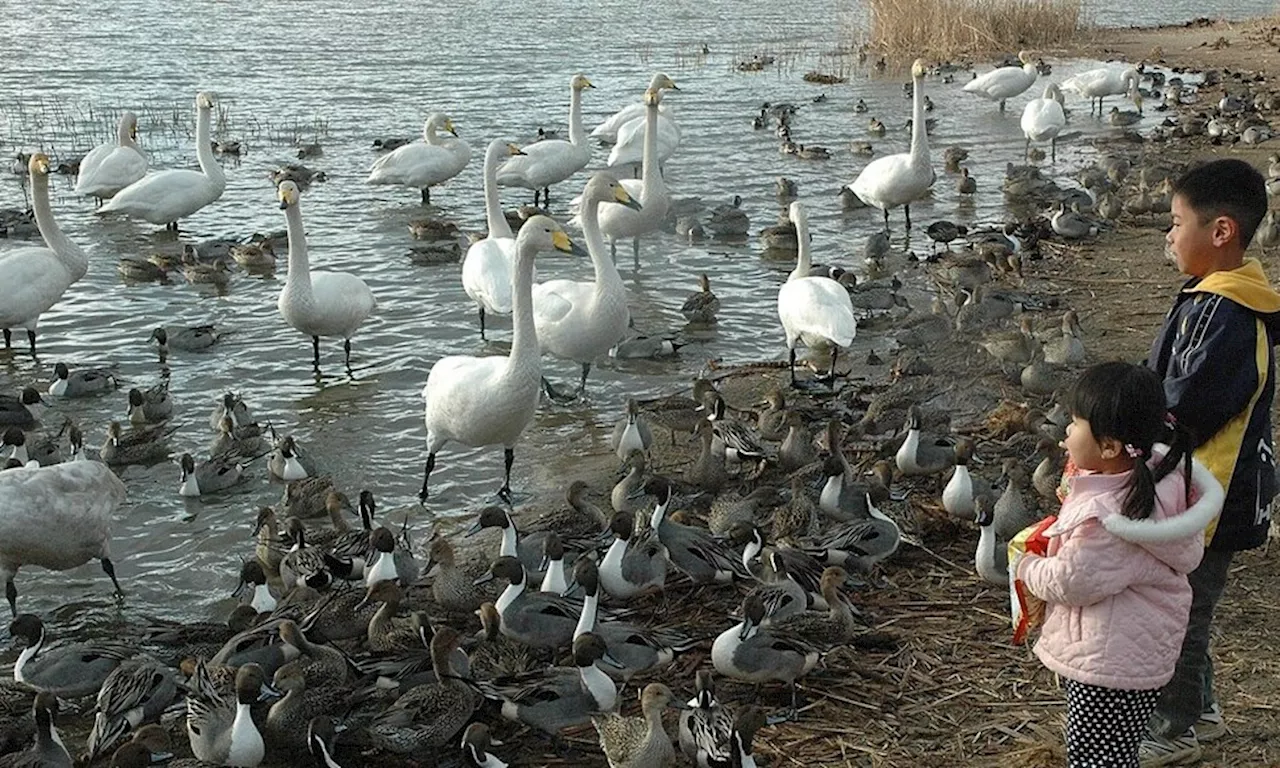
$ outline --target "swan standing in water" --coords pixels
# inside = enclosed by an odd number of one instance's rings
[[[471,152],[469,145],[457,137],[457,133],[450,118],[442,113],[432,113],[424,125],[422,142],[414,142],[400,147],[376,160],[372,167],[367,182],[376,185],[399,185],[420,189],[424,206],[430,204],[430,187],[445,182],[460,173],[470,160]],[[453,139],[443,138],[436,134],[441,129],[453,135]]]
[[[1028,51],[1022,51],[1017,55],[1022,66],[1011,66],[998,68],[965,84],[962,89],[966,92],[974,93],[990,100],[999,102],[999,111],[1004,112],[1006,100],[1025,92],[1033,85],[1038,76],[1038,70]]]
[[[0,322],[6,349],[11,348],[11,328],[26,328],[31,354],[36,355],[36,331],[39,317],[61,299],[66,290],[87,273],[88,259],[84,251],[66,236],[53,218],[49,198],[49,159],[44,153],[33,153],[28,162],[35,220],[46,247],[26,246],[0,252]]]
[[[642,209],[638,211],[619,204],[604,204],[599,208],[600,229],[609,241],[612,255],[616,257],[616,244],[619,239],[632,238],[635,266],[639,269],[639,236],[660,229],[670,204],[670,198],[662,178],[657,156],[657,122],[663,89],[679,90],[667,75],[660,73],[654,76],[644,95],[646,110],[645,120],[644,161],[640,180],[625,180],[621,182],[630,196],[641,203]]]
[[[514,457],[514,444],[532,419],[539,400],[540,384],[539,346],[533,319],[532,290],[534,259],[537,252],[553,249],[585,256],[581,248],[572,242],[557,223],[545,216],[534,216],[524,223],[516,240],[516,258],[512,279],[513,309],[513,337],[509,356],[448,356],[437,361],[432,368],[423,391],[428,452],[420,498],[425,501],[429,494],[429,481],[439,450],[452,440],[474,447],[500,444],[504,446],[504,482],[498,496],[510,500],[510,472]]]
[[[850,346],[856,334],[856,321],[849,293],[841,284],[830,278],[810,276],[811,268],[810,243],[806,211],[799,201],[790,204],[789,216],[795,226],[799,248],[797,265],[779,291],[777,303],[779,316],[785,332],[788,349],[791,386],[797,386],[795,375],[796,344],[814,347],[828,344],[832,346],[831,365],[826,379],[829,383],[834,381],[837,356],[840,348]]]
[[[932,185],[936,177],[931,165],[925,121],[923,82],[925,67],[923,59],[917,59],[912,66],[913,88],[913,118],[910,151],[879,158],[868,164],[859,175],[847,188],[863,201],[883,211],[886,233],[889,228],[889,210],[900,205],[904,207],[906,228],[911,229],[910,203],[923,197]]]
[[[595,88],[585,76],[578,74],[571,79],[571,99],[569,117],[569,141],[557,140],[543,140],[527,146],[520,155],[508,159],[497,171],[497,180],[500,185],[519,187],[534,190],[534,206],[538,208],[540,195],[543,207],[549,206],[549,186],[567,179],[585,167],[589,161],[591,152],[582,122],[581,98],[583,89]]]
[[[642,205],[634,200],[619,181],[610,174],[598,171],[588,182],[581,197],[582,207],[579,216],[585,240],[594,268],[594,281],[551,280],[534,286],[532,293],[536,333],[541,349],[559,357],[579,362],[583,368],[577,396],[583,395],[593,359],[605,354],[627,335],[630,314],[627,306],[625,286],[605,246],[598,220],[598,206],[612,202],[639,211]],[[554,399],[563,402],[573,399],[558,394],[548,384],[546,393]]]
[[[137,128],[137,116],[131,111],[127,111],[120,117],[117,141],[104,143],[91,150],[81,161],[75,193],[81,196],[94,196],[100,204],[102,199],[110,198],[126,187],[142,179],[147,172],[148,160],[136,144]]]
[[[1022,115],[1020,124],[1026,138],[1026,145],[1024,151],[1024,161],[1028,157],[1031,141],[1041,142],[1047,140],[1051,142],[1051,161],[1056,162],[1056,139],[1066,124],[1062,93],[1056,84],[1050,82],[1045,89],[1042,98],[1034,99],[1027,103]]]
[[[285,210],[289,245],[287,278],[277,303],[280,314],[288,324],[312,338],[314,367],[319,370],[319,341],[321,336],[344,338],[345,364],[350,367],[351,337],[370,315],[376,306],[375,298],[365,282],[351,273],[310,271],[305,233],[299,206],[299,189],[292,181],[284,181],[278,188],[280,207]]]
[[[642,111],[619,128],[615,144],[611,150],[606,165],[614,170],[641,165],[643,160],[643,148],[646,122]],[[659,169],[671,158],[681,143],[682,134],[669,109],[662,108],[659,112],[657,127],[657,154]]]
[[[214,157],[210,134],[211,114],[215,103],[212,94],[202,92],[197,95],[196,151],[201,170],[172,169],[151,174],[117,192],[108,202],[98,209],[99,213],[122,213],[177,231],[179,220],[193,214],[221,197],[226,185],[226,180],[222,169]]]
[[[481,339],[485,339],[485,314],[510,315],[512,307],[512,271],[515,254],[515,239],[500,204],[496,177],[499,157],[504,154],[515,156],[523,154],[521,149],[502,140],[494,140],[487,147],[484,163],[484,182],[485,204],[488,232],[486,237],[470,245],[464,257],[462,268],[462,283],[466,293],[478,307]]]
[[[1094,100],[1097,100],[1097,114],[1101,116],[1105,97],[1115,95],[1129,95],[1134,96],[1138,95],[1139,75],[1135,68],[1120,69],[1108,67],[1102,67],[1075,75],[1063,82],[1062,89],[1075,92],[1090,99],[1091,116],[1094,112]]]

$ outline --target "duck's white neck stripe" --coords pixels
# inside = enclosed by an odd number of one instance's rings
[[[14,680],[21,683],[26,683],[23,673],[24,665],[37,656],[43,646],[45,639],[45,632],[42,627],[40,636],[35,643],[22,650],[14,665]]]

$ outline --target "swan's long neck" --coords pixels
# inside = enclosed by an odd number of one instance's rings
[[[489,147],[486,152],[484,164],[484,187],[486,215],[489,238],[513,238],[513,233],[503,213],[500,202],[498,186],[496,178],[499,155],[505,150],[505,145],[495,145]]]
[[[31,175],[33,206],[37,226],[48,248],[52,250],[59,262],[68,272],[75,281],[87,274],[88,260],[84,251],[66,236],[53,217],[49,197],[49,183],[47,174],[37,173]]]
[[[118,142],[119,146],[132,148],[136,150],[137,146],[132,135],[134,126],[137,121],[131,121],[126,117],[122,117],[118,127]]]
[[[198,161],[202,171],[211,181],[221,189],[225,187],[225,176],[222,168],[214,156],[211,141],[211,107],[199,107],[196,131],[197,155]]]
[[[598,293],[607,288],[615,288],[625,290],[620,275],[612,258],[606,248],[603,234],[599,224],[598,207],[600,203],[599,199],[589,198],[585,200],[579,216],[587,248],[593,264],[596,292]]]
[[[663,191],[663,182],[660,170],[657,149],[659,105],[658,98],[653,98],[652,103],[646,104],[646,119],[642,158],[643,165],[641,178],[642,184],[641,202],[647,206],[651,199]]]
[[[513,334],[508,365],[508,373],[518,369],[528,368],[533,371],[533,375],[536,381],[540,374],[538,341],[534,324],[531,292],[535,252],[532,246],[526,245],[517,252],[512,278]]]
[[[811,259],[809,233],[806,216],[801,215],[793,222],[796,230],[798,248],[797,255],[797,264],[789,276],[789,280],[798,279],[808,277],[811,269]]]
[[[429,121],[424,125],[423,134],[424,141],[428,144],[433,145],[440,145],[442,141],[441,137],[437,135],[436,125],[430,121]]]
[[[929,152],[924,104],[923,77],[914,77],[913,82],[913,112],[912,135],[910,155],[913,164],[924,165],[929,164]]]
[[[287,232],[289,245],[288,258],[288,274],[286,278],[286,289],[301,299],[311,300],[311,284],[306,237],[298,202],[286,207]]]
[[[569,116],[569,136],[571,144],[576,148],[581,148],[585,146],[587,139],[587,135],[583,127],[581,106],[582,90],[573,86],[571,90],[571,98]]]

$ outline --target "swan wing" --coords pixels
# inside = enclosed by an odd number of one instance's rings
[[[1020,125],[1025,135],[1033,141],[1041,141],[1056,136],[1065,125],[1065,114],[1060,104],[1054,99],[1041,99],[1033,100],[1027,104],[1022,115]]]
[[[313,327],[325,329],[311,335],[349,337],[369,317],[376,306],[376,300],[368,286],[362,279],[350,273],[314,271],[311,276],[314,311]]]
[[[521,149],[525,154],[511,157],[499,167],[496,178],[500,185],[530,188],[539,188],[565,180],[584,167],[590,159],[590,148],[585,144],[580,148],[567,141],[549,140],[535,143]]]
[[[594,283],[580,283],[568,280],[553,280],[533,286],[533,301],[535,325],[541,338],[544,327],[565,321],[577,306],[581,308],[594,290]]]
[[[77,195],[89,194],[81,190],[87,178],[92,177],[93,173],[101,164],[119,145],[114,141],[96,146],[83,157],[79,167],[77,183],[75,190]]]
[[[616,112],[593,130],[590,135],[608,142],[616,142],[620,127],[638,117],[643,117],[645,106],[641,101],[626,106]]]
[[[188,216],[221,196],[225,183],[219,184],[201,172],[182,169],[162,171],[148,175],[118,192],[100,208],[100,212],[117,212],[139,217],[154,224],[167,224]]]
[[[76,194],[109,197],[145,177],[148,165],[147,158],[140,152],[131,147],[115,146],[106,153],[87,171],[82,163],[76,187]]]
[[[845,288],[833,280],[823,277],[808,277],[790,280],[780,288],[778,298],[778,312],[789,339],[801,338],[808,339],[822,338],[846,348],[853,340],[856,334],[856,323],[851,300]]]
[[[912,164],[910,154],[902,153],[879,158],[868,164],[854,181],[847,186],[864,201],[881,209],[889,208],[911,202],[921,197],[933,181],[933,173],[930,167],[917,168]]]
[[[515,240],[510,238],[487,238],[470,245],[464,257],[462,272],[462,281],[464,289],[470,298],[489,313],[506,315],[512,312],[512,274],[515,251]]]
[[[536,370],[529,380],[514,388],[502,380],[508,370],[509,358],[505,356],[472,357],[468,356],[448,356],[437,361],[430,371],[423,393],[425,404],[425,422],[428,433],[428,450],[437,450],[445,441],[454,440],[473,447],[514,442],[527,425],[536,409],[539,395],[539,378]]]
[[[51,249],[28,246],[9,250],[0,255],[0,327],[16,327],[32,321],[58,301],[69,286],[76,280],[61,263]]]
[[[610,153],[607,163],[609,167],[641,163],[643,159],[643,149],[645,120],[643,116],[625,123],[619,130],[616,144]],[[673,119],[660,114],[658,120],[657,152],[660,162],[664,162],[671,157],[678,148],[681,140],[681,132]]]
[[[421,188],[441,183],[458,174],[470,159],[469,145],[451,142],[433,145],[418,141],[401,147],[379,158],[374,162],[367,180],[370,184],[400,185]]]

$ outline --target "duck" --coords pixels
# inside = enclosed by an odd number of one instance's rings
[[[112,370],[102,368],[77,370],[73,374],[65,363],[60,362],[55,364],[55,377],[48,390],[48,395],[72,398],[94,395],[113,390],[120,385]]]
[[[432,367],[422,392],[425,403],[425,422],[427,429],[427,456],[420,499],[428,499],[430,476],[435,467],[438,452],[449,442],[454,441],[473,447],[501,444],[504,448],[504,481],[498,495],[505,500],[511,500],[510,471],[514,458],[515,443],[531,420],[538,404],[540,389],[539,347],[533,315],[532,286],[534,259],[537,252],[551,250],[586,255],[580,246],[575,245],[553,219],[539,215],[530,218],[521,229],[516,241],[516,260],[512,280],[514,329],[511,350],[509,356],[449,356],[439,359]]]
[[[305,526],[300,519],[294,517],[289,519],[287,531],[293,542],[291,548],[282,556],[279,568],[282,581],[286,592],[301,584],[305,584],[318,589],[328,585],[333,578],[320,548],[308,545],[306,538]]]
[[[148,168],[148,157],[140,150],[136,142],[137,134],[137,117],[134,112],[125,110],[118,121],[117,140],[99,145],[88,152],[80,162],[77,182],[74,190],[76,195],[94,197],[100,200],[110,198],[118,192],[143,178]]]
[[[58,463],[55,456],[48,456],[45,465],[40,460],[31,458],[28,452],[26,435],[19,427],[10,427],[5,429],[0,440],[0,450],[12,448],[6,462],[19,466],[30,468],[37,468],[41,466]]]
[[[507,637],[537,648],[564,648],[572,642],[574,629],[581,612],[581,603],[558,595],[527,590],[525,570],[516,557],[503,556],[495,560],[487,576],[481,578],[481,583],[491,578],[507,579],[510,583],[495,604],[501,618],[501,632]]]
[[[817,460],[817,453],[813,446],[813,436],[809,429],[805,417],[797,411],[791,411],[788,415],[788,432],[781,444],[778,451],[778,457],[779,465],[784,472],[793,472],[812,463]]]
[[[265,754],[265,743],[250,713],[250,706],[260,700],[260,694],[275,695],[276,691],[267,685],[263,669],[255,663],[247,663],[239,667],[235,676],[234,697],[229,699],[212,690],[197,690],[187,697],[186,725],[190,746],[195,757],[205,763],[242,768],[257,768]]]
[[[111,758],[110,768],[149,768],[153,763],[172,759],[172,753],[168,751],[171,743],[168,732],[158,724],[151,724],[138,729],[130,740],[116,749]],[[177,765],[182,761],[176,761],[168,764]]]
[[[1041,98],[1031,100],[1025,107],[1021,118],[1020,125],[1026,139],[1024,150],[1024,162],[1029,154],[1031,142],[1042,142],[1048,140],[1051,145],[1051,160],[1056,163],[1056,140],[1066,125],[1066,118],[1063,106],[1063,96],[1058,86],[1050,82],[1046,87]]]
[[[1030,362],[1034,356],[1039,343],[1032,333],[1031,318],[1025,314],[1019,321],[1019,329],[1015,331],[988,334],[979,344],[998,362],[1024,365]]]
[[[691,649],[699,642],[672,628],[662,627],[645,627],[616,620],[599,623],[597,619],[600,584],[598,570],[594,561],[586,557],[577,559],[574,566],[574,580],[583,593],[583,607],[574,631],[574,639],[590,632],[600,635],[606,642],[609,653],[614,660],[605,671],[612,677],[623,680],[624,684],[637,674],[649,672],[669,665],[677,653]]]
[[[750,225],[750,220],[747,214],[741,209],[742,199],[740,195],[735,195],[729,204],[717,205],[711,212],[707,225],[713,236],[722,239],[745,238],[749,231]]]
[[[87,746],[90,762],[107,751],[118,741],[148,722],[158,722],[161,715],[178,697],[177,684],[172,671],[148,657],[126,660],[108,674],[97,694],[93,728],[89,733]]]
[[[700,441],[700,452],[694,462],[685,468],[683,477],[686,482],[709,493],[718,493],[730,479],[726,466],[725,450],[722,438],[720,446],[716,446],[715,426],[712,421],[702,418],[694,429],[696,438]]]
[[[917,59],[912,68],[914,89],[913,104],[913,121],[911,147],[908,153],[890,155],[871,161],[848,187],[858,198],[882,210],[886,229],[888,230],[889,210],[900,205],[904,207],[906,226],[910,230],[910,203],[922,197],[933,184],[936,177],[931,165],[924,117],[923,96],[924,61]]]
[[[516,157],[523,154],[523,149],[498,138],[487,146],[483,167],[485,206],[488,230],[486,236],[470,245],[463,259],[462,282],[464,290],[478,308],[481,339],[486,340],[486,314],[509,315],[512,310],[513,271],[516,252],[516,243],[511,227],[501,209],[496,175],[499,162],[503,156]]]
[[[1133,125],[1141,121],[1142,117],[1141,112],[1131,111],[1123,111],[1114,105],[1110,110],[1107,116],[1108,123],[1113,126],[1121,127]]]
[[[1094,100],[1097,99],[1097,113],[1101,116],[1103,101],[1107,96],[1137,93],[1140,78],[1136,68],[1119,69],[1112,67],[1101,67],[1078,74],[1064,81],[1062,85],[1063,89],[1075,92],[1090,99],[1090,114],[1094,113]]]
[[[260,243],[247,243],[234,246],[230,249],[230,255],[234,261],[247,271],[251,272],[268,273],[274,270],[276,266],[276,256],[271,241],[265,241]]]
[[[99,453],[100,460],[109,466],[123,466],[131,464],[150,464],[167,459],[170,451],[165,439],[172,430],[161,425],[131,429],[129,433],[124,433],[119,422],[112,421],[108,424],[107,437]]]
[[[161,381],[144,391],[137,388],[130,389],[128,396],[128,413],[130,422],[137,426],[160,423],[167,420],[173,414],[173,404],[169,394],[169,379],[162,379]]]
[[[660,683],[651,683],[644,688],[641,697],[642,717],[624,717],[616,712],[594,716],[592,720],[610,768],[671,768],[676,762],[676,753],[663,724],[662,713],[668,706],[683,710],[688,706],[677,700],[668,686]]]
[[[32,565],[58,571],[73,569],[95,558],[99,559],[103,570],[111,579],[118,595],[123,593],[116,578],[109,545],[112,518],[127,496],[125,486],[107,466],[99,462],[81,461],[31,469],[18,469],[0,472],[0,573],[12,615],[17,616],[15,577],[21,565]]]
[[[464,732],[462,741],[463,763],[468,768],[507,768],[507,764],[488,751],[493,743],[488,726],[480,722],[475,722],[470,724]]]
[[[0,395],[0,426],[15,427],[26,429],[32,428],[39,423],[42,414],[47,404],[37,389],[33,387],[25,387],[17,398],[10,395]]]
[[[971,195],[976,193],[978,189],[977,181],[971,176],[968,167],[961,167],[962,178],[957,183],[957,190],[960,194],[967,195]]]
[[[781,204],[786,204],[792,201],[798,197],[798,185],[796,181],[787,177],[780,177],[775,178],[775,196]]]
[[[695,675],[695,697],[688,702],[688,707],[680,715],[678,737],[682,752],[696,765],[720,768],[730,767],[730,741],[734,726],[734,714],[715,699],[714,679],[711,670],[702,667]]]
[[[511,681],[510,685],[481,682],[486,697],[501,701],[501,713],[506,719],[523,723],[554,737],[564,729],[589,723],[593,715],[615,710],[618,704],[617,687],[613,680],[596,665],[598,661],[612,662],[605,641],[597,634],[588,632],[573,640],[573,667],[559,667],[543,668]]]
[[[35,697],[32,704],[32,709],[35,726],[35,742],[24,751],[8,758],[13,761],[5,763],[18,768],[71,768],[74,764],[56,728],[56,716],[59,710],[58,698],[49,692],[40,692]]]
[[[399,185],[421,190],[422,205],[431,205],[430,188],[457,176],[469,162],[472,153],[469,145],[459,138],[450,117],[442,113],[432,113],[426,120],[423,130],[423,140],[405,144],[379,157],[371,168],[367,183],[374,185]],[[441,138],[437,133],[442,130],[452,135],[452,139]]]
[[[460,640],[460,634],[449,626],[440,626],[431,639],[431,659],[436,681],[409,689],[388,708],[376,717],[368,729],[373,745],[401,755],[439,747],[453,739],[472,716],[483,700],[450,664]]]
[[[766,455],[755,432],[744,423],[727,415],[727,405],[719,392],[711,391],[704,394],[703,407],[712,426],[713,442],[713,451],[722,454],[726,459],[737,462],[762,460]]]
[[[626,462],[633,451],[647,452],[652,444],[652,434],[647,418],[640,411],[638,401],[634,398],[628,398],[626,415],[615,424],[610,440],[611,448],[620,460]]]
[[[957,440],[954,450],[955,456],[955,468],[943,491],[942,504],[946,512],[954,518],[968,520],[972,520],[975,513],[975,498],[980,490],[975,485],[975,479],[968,468],[974,452],[973,441],[966,439]]]
[[[579,363],[582,371],[577,396],[583,396],[593,360],[608,352],[626,336],[631,315],[627,305],[626,290],[612,259],[606,252],[599,222],[599,206],[606,203],[615,203],[640,211],[642,204],[633,199],[618,179],[599,171],[590,178],[582,194],[579,218],[594,271],[594,281],[552,280],[536,284],[532,289],[534,328],[542,352]],[[556,395],[549,387],[547,392],[561,402],[571,398]]]
[[[291,435],[285,435],[274,447],[268,460],[268,469],[272,476],[288,482],[316,476],[317,468],[313,460],[299,448],[295,438]]]
[[[806,588],[791,576],[787,562],[780,549],[774,548],[764,552],[758,576],[762,583],[751,591],[758,595],[765,604],[766,612],[764,623],[767,625],[797,613],[803,613],[809,606],[809,596]],[[751,566],[748,558],[744,556],[744,565]]]
[[[541,568],[544,547],[541,536],[521,536],[510,514],[502,506],[490,505],[481,509],[474,523],[466,530],[466,536],[471,537],[486,528],[498,528],[501,532],[499,556],[518,557],[530,580],[536,579],[540,580],[543,574]]]
[[[1007,585],[1009,581],[1007,539],[1000,538],[995,523],[995,513],[990,495],[978,497],[975,509],[976,521],[980,528],[980,535],[975,555],[975,571],[985,581],[999,585]]]
[[[710,325],[716,323],[721,304],[719,299],[712,291],[708,276],[703,272],[699,277],[699,290],[689,295],[681,307],[681,313],[689,323],[695,324]]]
[[[831,648],[851,642],[857,629],[857,621],[850,605],[839,591],[850,575],[843,568],[838,566],[827,566],[820,577],[820,589],[829,610],[825,615],[814,611],[797,611],[789,614],[766,617],[765,623],[770,630],[790,633],[803,638],[817,646]]]
[[[309,721],[307,729],[307,747],[310,754],[315,758],[317,768],[341,768],[333,756],[338,730],[345,730],[347,726],[336,726],[336,718],[328,715],[319,715],[314,717]]]
[[[637,449],[633,449],[618,470],[622,476],[614,486],[610,496],[612,510],[616,512],[636,512],[639,507],[639,500],[642,495],[640,491],[644,481],[647,464],[644,451]]]
[[[319,371],[319,345],[321,336],[337,336],[344,340],[344,364],[350,369],[351,336],[368,320],[378,303],[365,281],[352,274],[343,272],[311,271],[306,238],[300,208],[300,193],[296,183],[285,181],[278,186],[277,195],[287,220],[289,251],[289,269],[285,284],[278,297],[277,308],[286,323],[311,338],[313,347],[313,367]]]
[[[618,511],[610,521],[610,530],[615,538],[602,559],[598,568],[598,576],[600,583],[608,594],[621,599],[629,599],[644,592],[660,590],[664,587],[667,573],[668,557],[666,548],[657,537],[650,535],[640,536],[635,531],[634,515],[628,511]]]
[[[1032,475],[1032,486],[1043,499],[1051,504],[1059,503],[1057,493],[1063,470],[1064,462],[1063,450],[1056,441],[1046,436],[1039,439],[1036,448],[1036,455],[1041,458]]]
[[[424,573],[433,577],[431,587],[433,600],[446,610],[464,612],[474,611],[486,600],[493,597],[474,583],[489,567],[476,558],[461,565],[457,563],[455,549],[446,536],[432,537],[428,550],[428,558]]]
[[[1070,365],[1078,365],[1084,362],[1087,354],[1082,339],[1083,333],[1077,313],[1073,310],[1067,310],[1063,315],[1061,329],[1061,335],[1048,341],[1043,344],[1043,353],[1044,361],[1051,364]]]
[[[836,565],[860,572],[868,572],[877,564],[896,552],[903,538],[900,526],[892,519],[878,510],[867,495],[867,516],[836,524],[822,530],[818,535],[798,539],[794,542],[809,559],[828,565]],[[816,589],[805,583],[806,588],[821,595],[820,580]]]
[[[174,350],[183,351],[199,351],[211,348],[222,336],[212,324],[191,327],[181,326],[161,326],[154,329],[147,341],[156,341],[162,363],[166,360],[170,351]]]
[[[263,738],[276,750],[300,750],[309,744],[313,733],[308,726],[316,717],[339,711],[349,703],[350,696],[348,692],[336,686],[309,686],[301,666],[295,662],[280,667],[273,675],[272,687],[283,696],[271,704],[263,728]]]
[[[550,185],[566,180],[586,166],[590,159],[591,151],[582,123],[582,91],[595,88],[588,78],[576,73],[570,80],[569,141],[554,139],[543,140],[527,146],[521,154],[507,160],[497,171],[497,181],[499,185],[520,187],[534,190],[534,207],[541,205],[548,205]]]
[[[266,444],[261,435],[261,429],[255,424],[248,424],[243,427],[236,427],[232,417],[226,416],[219,421],[217,434],[210,442],[209,452],[211,456],[225,455],[242,457],[252,460],[264,454]]]
[[[249,592],[241,599],[254,610],[255,615],[270,614],[278,607],[278,601],[270,587],[263,564],[256,559],[246,560],[241,569],[240,580],[236,593],[240,593],[247,587]],[[262,509],[269,511],[269,506]]]
[[[119,191],[96,211],[101,214],[120,213],[177,231],[179,220],[192,215],[220,198],[226,186],[225,174],[215,158],[210,138],[211,116],[216,101],[211,93],[200,92],[195,101],[197,113],[196,134],[196,152],[201,171],[170,169],[147,175]]]
[[[993,508],[995,531],[1000,540],[1009,541],[1023,529],[1038,522],[1042,516],[1034,504],[1028,503],[1023,492],[1028,480],[1028,473],[1017,458],[1009,457],[1003,461],[1001,479],[1006,482],[1005,488],[996,501]]]
[[[1039,74],[1037,67],[1029,51],[1019,51],[1018,58],[1022,66],[1000,67],[970,81],[963,86],[963,90],[999,103],[999,111],[1004,112],[1006,100],[1019,95],[1027,90],[1033,85]]]
[[[667,510],[672,500],[673,490],[669,481],[661,477],[653,477],[645,483],[644,490],[646,494],[656,497],[657,501],[650,518],[650,527],[666,551],[670,564],[686,574],[695,584],[726,583],[736,578],[749,579],[751,575],[733,551],[712,536],[708,530],[675,522],[668,518]]]
[[[181,476],[179,495],[193,497],[225,491],[238,484],[242,480],[243,466],[230,457],[216,456],[197,465],[191,454],[184,452],[180,458]]]
[[[712,646],[711,657],[714,668],[719,674],[747,683],[785,682],[791,688],[791,709],[797,709],[796,680],[815,668],[820,656],[819,650],[804,640],[789,633],[782,633],[761,627],[765,614],[764,604],[758,596],[748,595],[742,603],[743,620],[718,635]]]
[[[3,334],[6,350],[11,349],[12,329],[26,329],[31,355],[36,356],[37,325],[40,316],[58,303],[68,288],[84,277],[88,270],[88,258],[83,249],[66,236],[53,216],[49,198],[49,182],[50,162],[46,154],[37,152],[32,154],[27,164],[32,194],[32,205],[38,230],[44,241],[44,246],[26,246],[9,249],[0,254],[0,330]]]
[[[896,467],[905,475],[914,476],[940,474],[955,463],[955,453],[952,445],[938,438],[926,438],[921,433],[922,416],[918,405],[913,404],[909,407],[905,428],[908,434],[895,455]]]
[[[635,265],[639,267],[639,236],[657,230],[665,219],[671,200],[662,177],[658,152],[659,112],[663,89],[678,90],[674,82],[664,73],[657,73],[652,79],[643,99],[645,106],[642,171],[640,180],[627,180],[622,183],[629,196],[638,200],[641,206],[640,210],[629,209],[623,205],[604,204],[599,211],[600,230],[611,245],[611,255],[616,256],[616,243],[621,240],[632,237]]]
[[[808,347],[831,346],[831,364],[825,380],[834,383],[837,356],[841,348],[848,348],[856,335],[856,320],[848,291],[831,278],[811,276],[810,244],[806,208],[798,200],[790,204],[789,216],[796,229],[799,247],[797,265],[779,291],[777,304],[778,312],[785,334],[789,355],[790,382],[793,388],[799,386],[795,374],[796,346],[801,343]]]
[[[570,592],[570,584],[567,578],[564,561],[565,553],[564,546],[556,532],[550,531],[544,539],[544,555],[542,567],[544,571],[544,575],[539,587],[539,591],[563,596]]]

